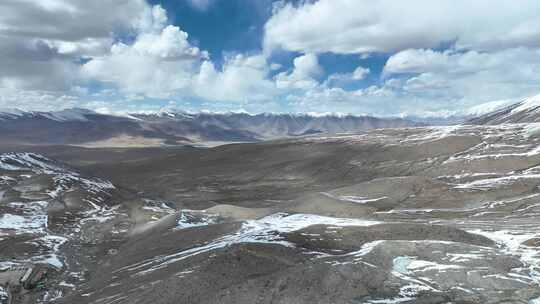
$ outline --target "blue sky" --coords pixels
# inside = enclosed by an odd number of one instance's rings
[[[222,52],[255,52],[260,51],[262,44],[263,28],[266,21],[272,14],[272,1],[263,0],[257,1],[242,0],[214,1],[205,9],[198,9],[186,1],[171,0],[165,1],[154,1],[149,2],[153,5],[159,4],[169,13],[169,17],[172,23],[179,26],[191,35],[193,43],[210,52],[216,60],[220,60]]]
[[[396,1],[384,0],[315,0],[311,1],[235,0],[94,0],[7,0],[0,3],[0,106],[36,110],[52,110],[73,107],[85,107],[104,112],[154,111],[164,107],[196,111],[202,110],[264,112],[333,112],[387,116],[419,115],[424,116],[466,115],[470,108],[481,104],[505,100],[512,102],[540,92],[540,24],[536,13],[540,8],[539,1],[525,0],[517,7],[513,1],[419,0]]]

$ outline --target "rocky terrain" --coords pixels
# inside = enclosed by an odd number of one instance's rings
[[[540,303],[540,139],[536,123],[375,129],[352,134],[316,135],[252,143],[224,145],[209,149],[188,147],[98,148],[58,145],[28,145],[3,142],[0,146],[0,303],[117,303],[335,303],[360,304],[393,303]]]

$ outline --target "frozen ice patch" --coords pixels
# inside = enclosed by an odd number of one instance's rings
[[[40,215],[24,216],[8,214],[3,214],[0,218],[0,229],[14,230],[16,234],[35,233],[44,233],[47,227],[47,223],[48,219],[47,215]]]
[[[537,298],[529,300],[528,304],[540,304],[540,297],[538,298]]]

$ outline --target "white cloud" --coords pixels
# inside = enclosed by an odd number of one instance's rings
[[[193,89],[195,96],[208,100],[241,102],[254,102],[267,101],[276,95],[277,91],[274,83],[267,79],[270,68],[264,56],[260,55],[247,56],[241,55],[237,55],[226,59],[221,71],[217,70],[212,62],[206,61],[201,65],[199,73],[193,77]]]
[[[212,0],[187,0],[193,7],[199,10],[203,11],[209,8],[209,7],[212,3]]]
[[[211,109],[241,107],[255,112],[259,109],[368,113],[380,115],[394,115],[404,112],[411,113],[458,112],[478,103],[537,94],[540,90],[540,20],[537,16],[540,6],[538,1],[524,0],[517,5],[511,0],[487,1],[443,0],[439,1],[347,0],[301,1],[295,6],[284,1],[274,2],[272,18],[266,23],[263,54],[268,55],[276,48],[299,52],[291,67],[271,62],[262,54],[238,54],[224,56],[221,64],[191,42],[189,35],[179,27],[171,24],[163,7],[150,5],[144,0],[117,1],[113,0],[2,0],[0,4],[0,106],[47,109],[84,105],[103,109],[111,102],[133,110],[152,104],[154,98],[177,105],[196,105]],[[361,66],[350,67],[352,72],[327,75],[319,62],[319,55],[324,52],[351,54],[364,60],[378,53],[390,55],[379,80],[377,72]],[[206,10],[214,0],[188,0],[196,8]],[[96,93],[91,85],[97,82],[105,88]],[[449,47],[444,51],[436,51],[442,43]],[[130,37],[119,41],[117,37]]]
[[[59,93],[34,90],[24,90],[7,88],[0,86],[0,110],[3,109],[16,108],[24,110],[50,111],[59,109],[75,107],[79,105],[79,98],[75,92],[67,92]]]
[[[289,95],[288,100],[293,108],[306,111],[333,111],[363,113],[385,116],[402,114],[426,116],[445,116],[457,114],[471,114],[470,107],[486,102],[501,100],[518,100],[522,97],[531,96],[540,91],[540,50],[516,48],[487,53],[473,51],[459,52],[450,50],[438,52],[430,50],[407,50],[391,56],[384,69],[384,78],[380,84],[357,90],[346,90],[333,86],[337,80],[350,79],[351,74],[334,74],[322,85],[312,87],[301,94]]]
[[[359,66],[353,71],[352,75],[352,79],[357,80],[361,80],[365,78],[370,72],[370,69]]]
[[[442,0],[438,1],[420,0],[399,1],[387,0],[320,0],[302,2],[297,6],[290,4],[279,6],[265,26],[265,43],[267,48],[281,47],[286,50],[302,52],[328,52],[352,54],[371,52],[393,52],[411,48],[433,48],[445,43],[454,42],[459,49],[493,50],[511,48],[518,46],[540,47],[540,19],[537,14],[540,9],[540,2],[533,0],[524,0],[517,3],[512,0],[502,0],[495,2],[488,0],[471,1],[467,0]]]
[[[540,50],[521,48],[514,48],[488,53],[484,53],[475,51],[457,52],[450,50],[439,52],[428,50],[407,50],[391,56],[384,68],[384,72],[387,76],[398,75],[404,75],[408,77],[403,86],[404,90],[410,93],[427,95],[450,99],[459,98],[471,104],[503,99],[532,95],[540,90]]]
[[[0,88],[7,89],[14,97],[24,95],[35,96],[46,90],[55,95],[62,91],[69,91],[72,87],[80,85],[80,74],[78,61],[83,57],[105,54],[113,40],[112,32],[128,30],[141,18],[141,14],[148,6],[144,0],[123,1],[107,0],[88,1],[84,0],[46,0],[0,0]],[[29,92],[18,94],[17,90],[36,90],[36,94]],[[27,102],[20,99],[19,103],[26,104]]]
[[[83,66],[84,75],[89,79],[96,79],[118,88],[123,94],[133,94],[156,98],[194,98],[213,101],[240,103],[267,101],[277,94],[276,86],[268,77],[271,67],[267,62],[265,57],[261,55],[248,56],[240,54],[225,58],[222,68],[218,70],[210,59],[208,53],[190,44],[188,40],[188,34],[176,26],[168,25],[166,13],[160,6],[154,6],[149,15],[141,21],[136,38],[132,44],[117,43],[112,46],[110,52],[103,56],[94,58]],[[315,72],[309,61],[300,65],[309,73]]]
[[[191,77],[197,70],[201,61],[208,58],[208,53],[191,45],[188,40],[188,34],[178,27],[167,24],[166,11],[159,6],[154,6],[146,17],[142,19],[138,25],[136,38],[134,42],[128,45],[120,42],[113,44],[109,53],[103,56],[94,58],[83,66],[83,73],[88,78],[103,81],[115,86],[126,94],[143,94],[150,97],[161,98],[167,98],[176,94],[178,90],[185,90],[190,87]]]
[[[293,62],[293,70],[289,72],[283,72],[276,75],[275,79],[277,87],[281,89],[308,89],[316,87],[318,84],[317,78],[321,76],[324,72],[318,61],[317,55],[310,53],[295,58]]]
[[[325,87],[341,87],[345,86],[349,84],[357,83],[365,78],[370,72],[370,68],[365,68],[359,65],[353,72],[349,73],[334,73],[328,76],[326,80],[322,85]]]

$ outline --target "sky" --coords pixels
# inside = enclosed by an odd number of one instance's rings
[[[1,0],[0,5],[0,108],[46,111],[77,107],[87,108],[106,113],[152,111],[170,107],[190,111],[230,111],[296,113],[345,113],[381,116],[444,116],[468,114],[471,108],[478,110],[478,105],[511,102],[540,93],[540,1],[532,0],[480,0],[295,0],[13,0]]]

